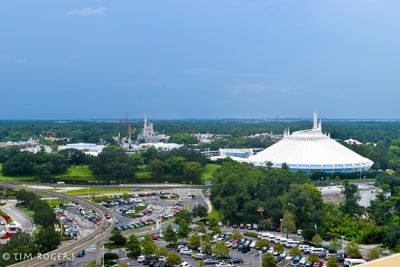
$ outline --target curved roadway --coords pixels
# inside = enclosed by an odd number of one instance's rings
[[[60,255],[68,255],[68,258],[72,258],[77,252],[87,248],[94,244],[99,243],[110,235],[115,225],[116,218],[113,212],[107,209],[102,206],[83,198],[50,191],[20,186],[14,183],[2,182],[0,186],[19,190],[23,189],[30,192],[46,194],[62,199],[73,201],[93,210],[103,219],[94,232],[83,238],[74,242],[47,253],[47,254]],[[56,264],[67,261],[63,259],[44,259],[34,258],[29,260],[17,263],[9,266],[16,267],[24,267],[28,266],[33,267],[41,267]],[[105,213],[110,214],[114,221],[110,223],[105,220]]]

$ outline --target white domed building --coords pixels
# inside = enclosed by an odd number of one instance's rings
[[[289,129],[285,130],[283,139],[275,144],[269,147],[257,154],[248,158],[246,161],[258,166],[267,166],[267,163],[271,163],[273,168],[281,168],[285,162],[292,171],[302,171],[307,173],[318,172],[322,172],[333,173],[331,172],[346,173],[368,171],[374,162],[364,157],[363,157],[334,140],[330,138],[330,134],[324,134],[322,131],[322,123],[317,121],[317,114],[314,112],[314,123],[312,129],[290,133]]]

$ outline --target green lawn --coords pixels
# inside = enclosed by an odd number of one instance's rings
[[[28,181],[26,182],[34,181],[35,179],[35,178],[30,176],[22,177],[16,177],[4,176],[2,173],[2,164],[0,164],[0,180],[14,181],[18,180],[19,181]]]
[[[57,199],[53,199],[51,200],[47,200],[47,203],[48,201],[50,207],[54,207],[59,206],[62,202],[62,201]]]
[[[147,166],[139,166],[136,171],[135,176],[139,178],[144,178],[151,177],[151,172],[145,167]]]
[[[90,170],[88,166],[72,166],[63,174],[59,175],[54,178],[56,178],[64,180],[73,179],[89,180],[93,180],[95,178],[94,177]],[[19,181],[32,182],[36,180],[36,178],[32,176],[13,177],[9,176],[4,176],[2,173],[2,166],[0,163],[0,180],[14,181],[18,180]]]
[[[35,213],[35,212],[23,206],[18,206],[16,207],[28,216],[32,218],[33,218],[33,217]]]
[[[98,194],[117,193],[131,192],[131,189],[129,188],[107,188],[103,189],[95,188],[89,188],[89,195]],[[78,189],[74,190],[66,191],[66,194],[73,195],[87,195],[88,193],[88,189],[86,188],[82,189]]]
[[[220,166],[222,165],[214,164],[206,164],[203,170],[202,175],[202,179],[203,181],[207,181],[211,179],[214,172],[216,170],[222,167]]]
[[[68,179],[87,181],[94,180],[95,178],[91,171],[87,165],[82,165],[84,166],[72,166],[68,168],[66,172],[60,175],[56,176],[57,179],[64,180],[70,180]]]
[[[57,176],[61,178],[66,177],[94,177],[91,171],[87,165],[82,165],[84,166],[73,166],[69,167],[65,173],[60,175]]]

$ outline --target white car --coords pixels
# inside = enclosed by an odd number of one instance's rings
[[[307,258],[306,257],[302,257],[299,262],[300,265],[305,265],[307,261]]]
[[[185,261],[183,262],[178,266],[183,267],[190,267],[191,266],[190,263],[189,263]]]
[[[178,250],[179,252],[182,248],[183,249],[188,247],[184,245],[178,245],[177,251]]]
[[[140,263],[144,261],[146,257],[145,255],[140,255],[137,259],[138,263]]]
[[[166,262],[167,258],[166,256],[160,256],[158,259],[158,261],[162,262]]]
[[[136,213],[135,210],[128,210],[128,211],[124,213],[126,214],[135,214]]]
[[[232,267],[232,265],[228,263],[222,262],[220,262],[214,266],[219,267]]]
[[[273,247],[270,247],[267,252],[267,253],[272,254],[273,254],[274,250],[273,251]]]
[[[184,249],[181,249],[179,253],[183,255],[190,255],[194,252],[192,250],[187,248],[182,248]]]

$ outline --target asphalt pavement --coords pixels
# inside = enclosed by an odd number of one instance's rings
[[[9,200],[5,205],[1,207],[2,210],[9,215],[12,219],[20,224],[23,231],[30,233],[32,233],[33,229],[33,224],[31,218],[28,216],[23,212],[17,208],[15,206],[17,202],[15,201],[11,201]]]

